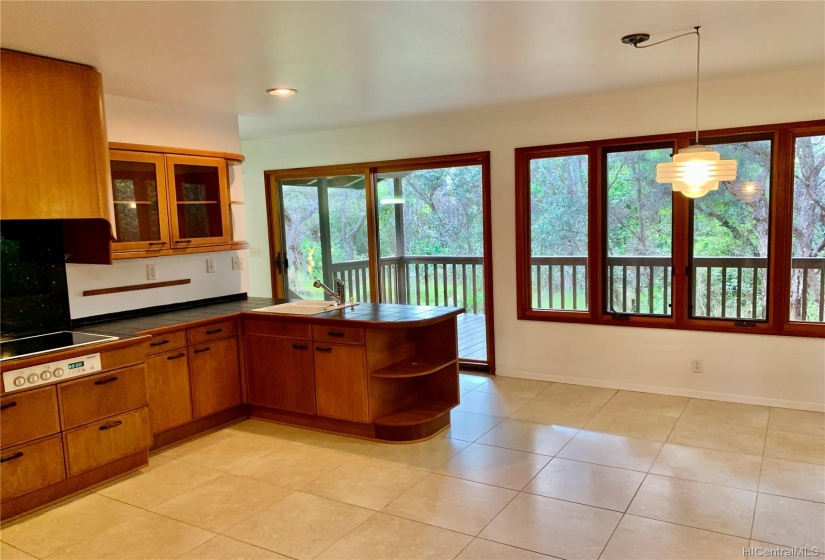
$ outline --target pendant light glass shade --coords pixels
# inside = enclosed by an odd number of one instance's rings
[[[681,150],[673,156],[673,161],[669,163],[662,163],[657,165],[657,182],[664,183],[672,183],[672,191],[681,193],[690,198],[699,198],[713,190],[717,190],[719,181],[727,181],[736,179],[737,165],[736,160],[722,160],[720,154],[701,144],[696,144]]]

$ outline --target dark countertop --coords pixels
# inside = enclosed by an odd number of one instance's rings
[[[123,319],[98,322],[88,322],[72,327],[74,331],[113,335],[122,339],[137,336],[142,332],[161,330],[171,330],[183,324],[205,322],[243,313],[289,301],[269,298],[250,298],[246,299],[197,306]],[[312,315],[294,315],[276,314],[261,312],[254,315],[270,319],[305,322],[320,322],[339,325],[368,326],[378,323],[393,327],[407,326],[413,323],[429,323],[462,313],[464,309],[453,307],[441,307],[385,304],[360,303],[356,306]]]

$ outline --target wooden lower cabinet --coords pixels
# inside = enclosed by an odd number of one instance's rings
[[[65,476],[63,458],[63,448],[60,435],[56,435],[28,443],[15,447],[4,449],[0,455],[0,482],[2,499],[7,500],[37,489],[63,480]]]
[[[198,419],[241,404],[241,391],[238,346],[237,338],[228,338],[188,347],[193,413],[194,418]]]
[[[58,385],[58,396],[60,404],[63,431],[91,422],[128,410],[139,408],[147,404],[145,365],[141,365],[120,369],[74,380]]]
[[[120,458],[149,448],[152,442],[152,437],[149,421],[148,406],[137,410],[114,416],[76,429],[63,434],[68,475],[72,476]]]
[[[313,366],[313,344],[308,340],[267,337],[248,335],[245,338],[245,350],[249,377],[248,381],[249,399],[250,404],[315,415],[315,382]]]
[[[0,401],[0,442],[5,447],[55,434],[60,431],[57,400],[55,387],[49,386],[3,397]]]
[[[367,383],[364,350],[361,346],[317,342],[313,343],[317,415],[322,416],[359,422],[369,422],[369,415],[367,393]]]
[[[187,423],[193,420],[188,354],[186,348],[182,348],[146,358],[146,366],[147,392],[152,433],[159,433]]]

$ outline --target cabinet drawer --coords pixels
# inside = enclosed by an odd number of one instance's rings
[[[148,408],[144,407],[134,411],[104,419],[89,425],[64,433],[64,443],[66,451],[66,464],[69,476],[73,476],[77,474],[139,451],[150,448],[152,437],[150,428]]]
[[[14,395],[6,396],[0,400],[0,443],[5,447],[44,437],[58,432],[60,428],[55,387],[51,386]]]
[[[188,329],[188,343],[191,345],[236,335],[237,331],[237,323],[234,319],[228,321],[218,322],[206,326]]]
[[[303,323],[263,319],[244,319],[244,334],[250,334],[268,336],[274,336],[307,340],[311,339],[311,328],[309,324]]]
[[[146,355],[157,354],[186,346],[187,342],[185,330],[168,333],[153,335],[151,340],[144,344]]]
[[[333,327],[321,325],[312,325],[312,336],[315,341],[322,341],[339,343],[358,344],[363,344],[363,329],[357,328],[337,327]]]
[[[31,491],[56,483],[65,478],[62,443],[59,434],[54,436],[4,450],[0,456],[0,497],[4,500],[16,497]]]
[[[96,375],[69,382],[58,386],[58,396],[60,404],[62,425],[65,430],[143,406],[147,404],[146,378],[144,365],[133,367]]]

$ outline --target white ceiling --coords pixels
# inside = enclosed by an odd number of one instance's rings
[[[107,94],[238,114],[243,139],[346,126],[421,115],[470,110],[577,94],[688,80],[694,73],[695,42],[687,38],[638,52],[620,43],[620,36],[633,32],[664,33],[702,25],[703,77],[752,72],[791,65],[825,63],[825,3],[784,1],[536,2],[175,2],[138,1],[54,2],[3,0],[0,4],[0,42],[4,47],[90,64],[102,71]],[[301,94],[291,98],[272,98],[263,92],[274,85],[296,88]]]

